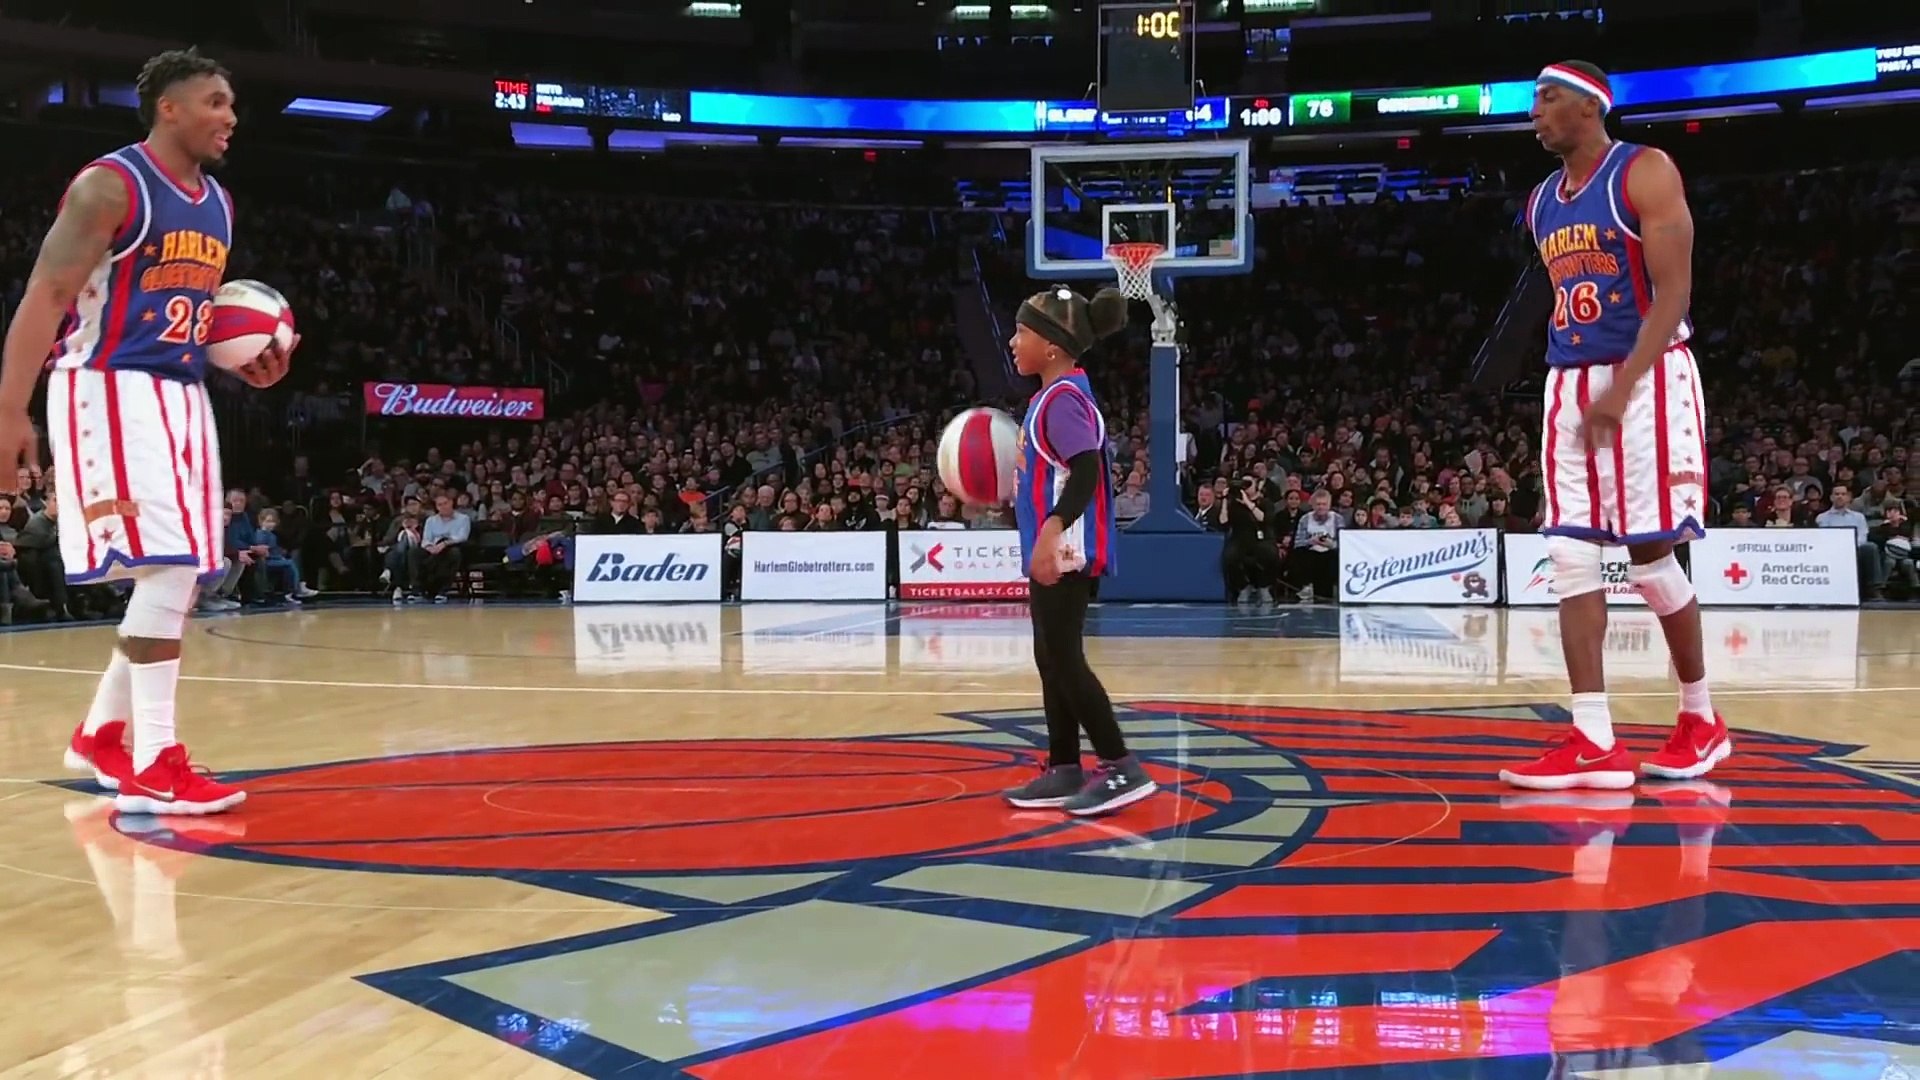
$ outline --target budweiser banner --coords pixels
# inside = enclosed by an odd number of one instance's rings
[[[384,417],[411,416],[531,421],[544,419],[544,391],[537,388],[462,386],[400,382],[369,382],[364,385],[364,406],[368,416]]]

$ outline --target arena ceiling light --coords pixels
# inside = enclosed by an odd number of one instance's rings
[[[1047,4],[1023,3],[1010,4],[1009,11],[1009,18],[1016,21],[1044,20],[1050,17],[1051,12]],[[957,4],[951,10],[952,18],[957,21],[985,21],[991,17],[991,4]]]
[[[289,102],[282,110],[284,115],[324,118],[360,122],[368,122],[378,119],[391,111],[391,107],[386,105],[345,100],[308,97],[298,97]]]
[[[1534,130],[1531,121],[1510,122],[1446,126],[1441,129],[1442,135],[1463,135],[1530,132]]]
[[[1920,102],[1920,89],[1814,98],[1807,99],[1803,104],[1806,108],[1820,108],[1843,109],[1873,107],[1907,103]]]
[[[1783,111],[1781,105],[1774,103],[1757,103],[1692,109],[1648,112],[1625,115],[1621,118],[1623,123],[1644,123],[1709,120],[1744,116],[1777,114]]]
[[[684,13],[690,17],[736,19],[741,17],[743,7],[738,2],[720,2],[720,0],[695,0],[686,6]]]

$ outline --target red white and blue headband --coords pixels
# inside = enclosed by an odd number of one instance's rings
[[[1602,116],[1610,112],[1613,106],[1613,98],[1611,90],[1607,83],[1577,69],[1562,64],[1551,64],[1544,68],[1536,79],[1536,84],[1555,84],[1594,98],[1600,103]]]

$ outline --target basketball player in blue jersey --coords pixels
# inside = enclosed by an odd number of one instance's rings
[[[1500,773],[1512,785],[1534,789],[1629,788],[1639,774],[1679,780],[1703,776],[1732,752],[1728,731],[1709,699],[1698,605],[1690,581],[1673,555],[1675,546],[1703,535],[1706,512],[1705,412],[1700,374],[1688,345],[1693,227],[1679,172],[1664,152],[1610,139],[1603,123],[1613,101],[1609,78],[1593,64],[1575,61],[1547,66],[1538,77],[1532,116],[1538,139],[1564,163],[1529,196],[1524,215],[1556,299],[1548,333],[1543,455],[1545,522],[1572,696],[1573,732],[1538,760]],[[1603,646],[1608,615],[1601,571],[1603,544],[1623,545],[1630,554],[1629,582],[1659,618],[1681,686],[1677,726],[1664,748],[1637,764],[1614,737],[1604,681]]]
[[[1107,692],[1089,666],[1084,649],[1085,623],[1097,578],[1115,572],[1115,522],[1106,429],[1080,359],[1098,341],[1125,327],[1128,301],[1116,288],[1101,289],[1090,302],[1068,288],[1059,285],[1029,297],[1018,311],[1010,345],[1018,372],[1042,380],[1022,422],[1014,504],[1028,577],[1035,660],[1041,682],[1049,739],[1049,763],[1039,778],[1004,793],[1008,803],[1021,808],[1057,807],[1082,817],[1114,811],[1152,795],[1157,784],[1128,752]],[[1081,768],[1080,731],[1084,730],[1100,762],[1091,774]]]
[[[222,162],[237,120],[226,70],[192,50],[164,52],[148,61],[137,80],[140,116],[150,129],[146,139],[94,160],[69,185],[7,333],[0,368],[0,468],[39,462],[38,440],[27,409],[40,373],[48,369],[48,418],[62,551],[70,582],[133,581],[115,650],[85,720],[74,731],[67,753],[70,767],[92,771],[128,813],[205,814],[226,810],[245,799],[243,791],[198,772],[175,737],[174,713],[182,634],[199,578],[221,573],[222,489],[218,440],[206,387],[208,335],[232,240],[232,202],[207,171]],[[274,350],[238,373],[254,387],[270,386],[286,374],[290,351]],[[122,743],[131,726],[131,754]]]

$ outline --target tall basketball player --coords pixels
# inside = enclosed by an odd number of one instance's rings
[[[1116,524],[1111,490],[1110,451],[1105,424],[1079,359],[1097,342],[1126,326],[1127,299],[1118,289],[1102,289],[1090,302],[1063,285],[1030,296],[1019,309],[1010,346],[1018,372],[1042,380],[1022,421],[1014,503],[1028,577],[1035,660],[1041,682],[1049,739],[1049,763],[1039,778],[1005,793],[1008,803],[1021,808],[1058,807],[1081,817],[1111,812],[1152,795],[1157,785],[1126,748],[1109,696],[1087,662],[1084,649],[1085,621],[1098,578],[1114,571]],[[1082,770],[1080,734],[1084,730],[1100,763],[1090,776]]]
[[[1544,430],[1545,523],[1571,688],[1574,731],[1539,760],[1501,773],[1507,783],[1534,789],[1629,788],[1636,780],[1635,761],[1614,739],[1601,659],[1607,620],[1601,544],[1623,544],[1630,554],[1629,582],[1659,617],[1681,685],[1677,726],[1664,748],[1639,764],[1638,772],[1671,779],[1703,776],[1732,752],[1727,728],[1710,703],[1698,606],[1690,581],[1673,555],[1675,546],[1704,534],[1705,483],[1704,404],[1700,375],[1688,345],[1693,227],[1680,176],[1671,160],[1658,150],[1611,140],[1603,124],[1613,102],[1609,78],[1593,64],[1575,61],[1547,66],[1537,78],[1532,116],[1538,139],[1564,164],[1533,191],[1525,208],[1526,219],[1556,298],[1548,335]]]
[[[146,63],[137,82],[140,116],[150,129],[146,139],[90,162],[70,183],[7,334],[0,369],[0,469],[39,459],[28,407],[40,371],[50,367],[47,403],[62,549],[70,582],[134,581],[113,657],[67,753],[70,766],[93,770],[124,813],[210,814],[243,802],[244,792],[196,771],[174,732],[182,633],[200,576],[221,572],[220,448],[205,385],[214,296],[226,270],[233,228],[231,199],[207,172],[224,158],[237,119],[226,70],[190,50],[163,52]],[[256,388],[283,378],[291,352],[274,350],[238,373]],[[131,756],[122,743],[131,719]]]

